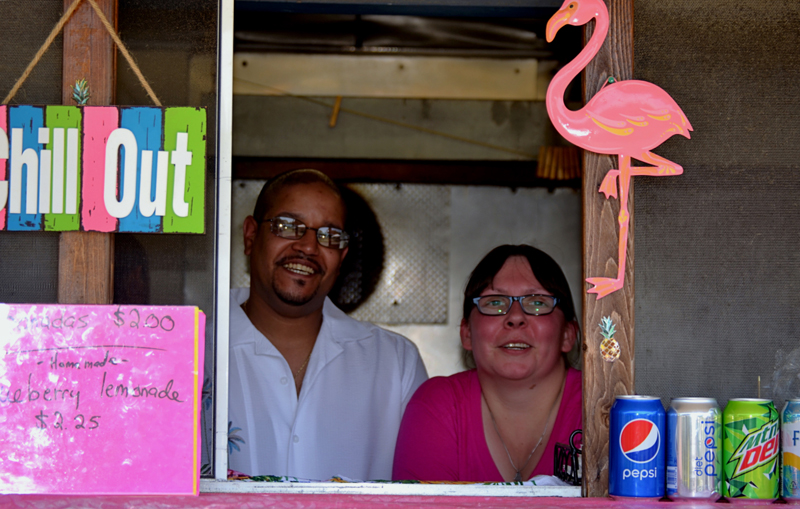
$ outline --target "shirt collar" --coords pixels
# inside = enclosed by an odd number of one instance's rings
[[[324,350],[324,356],[330,359],[336,356],[342,349],[341,344],[353,341],[358,341],[372,336],[374,325],[367,322],[361,322],[351,318],[326,297],[323,306],[323,320],[314,350]],[[234,346],[249,343],[255,343],[255,353],[262,355],[280,355],[277,349],[254,326],[240,306],[249,298],[249,288],[238,288],[231,291],[230,328],[230,344]]]
[[[350,317],[336,306],[327,296],[323,306],[323,321],[322,330],[328,329],[331,341],[341,344],[346,342],[363,340],[372,336],[375,326],[368,322],[361,322]]]

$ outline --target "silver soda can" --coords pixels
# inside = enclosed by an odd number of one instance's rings
[[[782,494],[784,499],[791,503],[800,503],[800,399],[788,399],[785,404],[781,413],[782,471]]]
[[[721,496],[722,466],[722,412],[714,398],[685,397],[672,399],[671,404],[666,416],[667,438],[667,476],[666,495],[673,500],[687,499],[716,500]]]

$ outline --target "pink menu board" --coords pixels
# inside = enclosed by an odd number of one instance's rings
[[[197,307],[175,307],[96,305],[0,305],[0,493],[103,494],[197,494],[200,468],[200,417],[203,365],[205,316]]]

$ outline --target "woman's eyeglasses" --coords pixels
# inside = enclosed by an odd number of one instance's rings
[[[297,240],[303,237],[308,229],[316,232],[316,237],[317,241],[321,246],[340,250],[344,249],[348,246],[349,240],[349,235],[344,231],[338,228],[325,226],[318,228],[311,228],[296,219],[282,216],[278,216],[264,221],[270,223],[270,231],[275,235],[282,238],[292,240]]]
[[[498,316],[507,314],[515,301],[519,302],[524,313],[535,316],[546,315],[553,312],[559,300],[557,297],[549,295],[535,295],[518,296],[490,295],[476,297],[472,300],[480,313],[486,315]]]

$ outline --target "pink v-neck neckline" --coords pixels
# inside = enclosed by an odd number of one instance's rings
[[[496,482],[514,482],[512,481],[506,481],[502,476],[492,456],[487,442],[482,412],[482,393],[480,383],[477,375],[477,371],[473,371],[475,388],[477,392],[477,409],[472,411],[477,411],[477,420],[480,424],[479,436],[481,444],[479,448],[484,462],[488,461],[492,465],[496,478]],[[569,370],[566,371],[564,381],[564,389],[562,396],[551,433],[545,446],[544,452],[535,466],[529,478],[523,480],[528,481],[536,475],[541,475],[536,473],[542,460],[551,446],[551,442],[556,434],[555,431],[558,427],[563,412],[562,412],[566,399],[563,394],[566,389],[567,381],[569,374]]]

